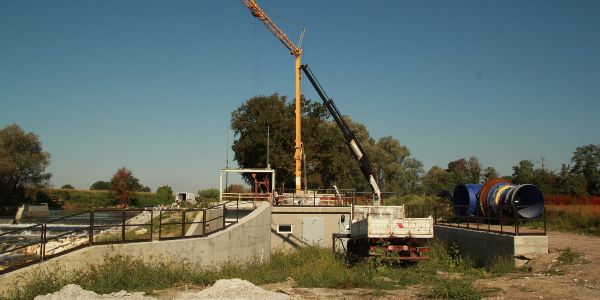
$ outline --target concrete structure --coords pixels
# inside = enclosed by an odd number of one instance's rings
[[[102,263],[106,255],[127,255],[142,259],[149,262],[160,260],[185,260],[203,266],[211,266],[228,261],[239,262],[266,258],[270,255],[271,241],[269,232],[271,228],[271,206],[267,203],[258,203],[257,209],[230,227],[207,237],[175,240],[124,244],[100,245],[84,248],[44,262],[8,273],[0,276],[0,294],[4,293],[10,288],[26,280],[35,272],[62,270],[69,271],[80,269],[92,264],[93,265]]]
[[[223,219],[224,210],[222,206],[217,207],[204,210],[206,211],[206,217],[205,222],[203,222],[204,216],[204,212],[200,211],[195,217],[185,235],[188,236],[193,236],[202,235],[204,231],[204,233],[209,234],[212,232],[222,229],[224,225],[224,217]]]
[[[332,247],[332,233],[347,233],[350,225],[350,219],[351,207],[334,207],[278,206],[272,206],[272,213],[271,236],[271,245],[272,249],[293,249],[308,245],[317,245],[325,247]],[[335,245],[338,250],[340,245]]]
[[[478,264],[483,265],[490,263],[497,257],[518,256],[524,256],[534,253],[548,253],[548,237],[540,235],[514,235],[480,231],[469,229],[435,225],[435,239],[443,241],[449,244],[456,244],[460,249],[462,254],[475,259]]]

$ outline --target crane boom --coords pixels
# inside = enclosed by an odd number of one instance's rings
[[[359,163],[359,166],[364,176],[369,182],[375,194],[376,194],[375,205],[379,205],[381,197],[381,192],[373,175],[373,170],[372,165],[366,153],[356,138],[354,134],[346,124],[343,118],[332,99],[328,97],[324,90],[316,79],[307,65],[301,65],[301,68],[315,89],[338,126],[341,130],[348,146],[351,152]]]
[[[241,0],[250,11],[252,15],[262,22],[266,26],[268,30],[276,36],[290,52],[295,58],[295,152],[294,156],[295,164],[295,192],[298,193],[301,191],[301,168],[303,151],[302,153],[301,124],[301,92],[300,90],[301,72],[300,68],[301,64],[302,49],[296,46],[287,36],[264,12],[256,3],[254,0]]]
[[[297,57],[301,56],[302,50],[295,45],[287,36],[283,31],[279,29],[277,25],[272,21],[256,3],[255,1],[251,0],[242,0],[242,1],[250,11],[252,15],[261,21],[271,33],[273,33],[282,43],[285,47],[289,49],[291,54]]]

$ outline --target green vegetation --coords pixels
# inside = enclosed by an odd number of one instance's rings
[[[105,181],[96,181],[95,183],[90,186],[90,190],[109,190],[110,188],[110,183]]]
[[[514,257],[508,256],[500,256],[495,258],[492,262],[487,268],[490,273],[498,275],[503,275],[509,273],[513,273],[521,270],[517,269],[515,265]]]
[[[578,264],[585,263],[586,261],[582,253],[577,251],[572,250],[570,247],[568,247],[564,249],[561,249],[560,253],[557,259],[560,264]]]
[[[201,268],[189,262],[173,261],[161,261],[149,263],[127,256],[107,256],[103,264],[72,273],[53,271],[49,273],[36,273],[22,288],[14,288],[6,298],[11,299],[31,299],[37,295],[56,291],[68,283],[80,284],[83,288],[100,293],[108,293],[122,290],[152,292],[156,290],[168,288],[185,284],[203,286],[210,285],[218,279],[229,278],[241,278],[259,285],[286,281],[290,277],[297,287],[315,287],[345,289],[350,288],[363,288],[372,289],[369,296],[382,296],[388,294],[387,290],[400,289],[413,285],[423,286],[423,296],[428,298],[469,299],[478,299],[486,295],[486,291],[479,289],[473,282],[486,270],[473,268],[471,261],[462,257],[456,247],[449,247],[440,243],[432,244],[430,260],[402,266],[390,263],[381,263],[365,262],[349,265],[345,259],[333,253],[329,250],[316,247],[305,247],[293,252],[275,252],[268,261],[262,263],[258,260],[247,263],[229,263],[217,268]]]
[[[161,204],[165,203],[169,203],[172,202],[173,198],[173,191],[171,187],[167,185],[166,185],[159,187],[156,191],[156,195],[155,199],[162,202]]]
[[[288,187],[294,187],[294,171],[293,158],[294,140],[286,138],[294,135],[294,126],[295,104],[284,96],[275,94],[268,96],[252,97],[232,112],[231,126],[237,138],[232,145],[235,159],[241,167],[266,167],[266,130],[269,125],[271,138],[277,142],[270,145],[270,163],[272,168],[276,169],[277,182]],[[309,188],[330,188],[335,184],[339,189],[352,188],[362,191],[370,189],[359,168],[353,161],[352,154],[348,151],[343,135],[333,120],[329,119],[325,105],[303,98],[303,123],[302,127],[304,148],[311,163],[306,166]],[[376,141],[370,135],[366,127],[344,115],[344,120],[351,129],[372,161],[377,178],[384,191],[408,193],[417,192],[419,179],[423,171],[422,163],[411,156],[409,149],[391,136],[383,137]],[[248,183],[252,182],[251,174],[245,174],[243,178]]]
[[[197,201],[199,202],[200,206],[204,208],[213,206],[219,199],[219,190],[215,188],[208,188],[210,189],[199,190],[198,193]]]
[[[483,166],[476,157],[461,158],[448,162],[447,167],[433,166],[426,173],[421,161],[411,156],[410,149],[391,136],[383,137],[377,140],[373,139],[364,125],[353,121],[347,115],[344,119],[359,141],[373,164],[373,172],[382,191],[397,193],[402,196],[411,194],[438,195],[443,191],[452,191],[457,184],[470,183],[477,183],[501,176],[493,166]],[[232,112],[231,125],[237,138],[232,145],[235,159],[243,167],[266,167],[266,143],[265,135],[266,127],[270,126],[272,136],[280,142],[271,145],[270,163],[277,172],[277,182],[282,183],[286,186],[294,186],[293,153],[288,150],[294,148],[293,140],[280,138],[294,135],[294,103],[288,101],[285,96],[274,94],[269,96],[252,97]],[[306,145],[305,151],[311,162],[307,167],[309,188],[327,188],[335,184],[340,188],[354,188],[360,191],[366,191],[370,189],[348,151],[343,137],[335,123],[331,121],[324,106],[319,103],[303,98],[303,138]],[[560,171],[549,170],[545,165],[544,157],[538,163],[531,160],[522,160],[513,166],[513,173],[504,177],[518,184],[535,184],[546,194],[571,195],[600,195],[600,145],[591,144],[577,147],[573,153],[570,164],[564,164]],[[251,173],[243,176],[247,184],[252,182]]]
[[[574,204],[564,205],[550,205],[546,204],[546,225],[548,230],[567,232],[572,232],[591,235],[600,236],[600,205],[589,204],[579,205]],[[532,221],[524,224],[524,226],[542,228],[544,224],[542,221]]]
[[[404,196],[396,195],[389,197],[384,197],[383,200],[384,205],[394,206],[399,205],[430,205],[438,203],[439,198],[434,196],[428,195],[409,194]]]
[[[16,124],[12,124],[0,129],[0,205],[7,205],[16,204],[27,200],[26,188],[44,186],[51,177],[50,173],[45,172],[46,167],[50,164],[50,154],[43,151],[42,144],[37,135],[32,132],[25,132]]]
[[[135,199],[135,192],[145,189],[139,182],[138,178],[134,177],[132,171],[131,171],[124,167],[120,167],[116,172],[111,179],[110,184],[110,197],[116,200],[116,204],[120,207],[129,207]]]
[[[116,202],[111,196],[109,191],[103,190],[83,190],[61,189],[55,189],[45,188],[35,191],[37,202],[45,202],[50,204],[53,208],[78,209],[102,208],[115,206]],[[132,206],[140,208],[147,206],[168,205],[172,203],[174,199],[165,197],[154,193],[142,192],[133,192]]]
[[[473,284],[473,279],[460,279],[438,278],[432,282],[427,289],[426,293],[423,295],[428,299],[455,299],[474,300],[481,299],[483,295],[481,291],[477,290]]]

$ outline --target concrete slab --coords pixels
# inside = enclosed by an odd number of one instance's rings
[[[475,259],[476,263],[480,265],[485,265],[491,263],[496,257],[507,257],[524,256],[535,253],[548,253],[548,237],[540,235],[538,236],[525,235],[519,236],[499,233],[480,231],[469,229],[435,225],[434,227],[436,240],[440,240],[448,244],[455,244],[460,248],[461,254]]]

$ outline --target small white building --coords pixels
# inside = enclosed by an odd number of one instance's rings
[[[197,203],[196,198],[197,195],[195,193],[183,192],[178,192],[177,194],[176,192],[175,199],[177,203],[180,203],[187,202],[192,204],[196,204]]]

